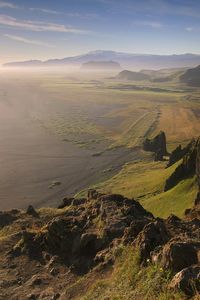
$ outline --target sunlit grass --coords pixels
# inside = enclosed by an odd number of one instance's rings
[[[115,193],[122,194],[129,198],[134,198],[141,202],[142,205],[156,216],[163,217],[167,217],[172,213],[182,218],[186,208],[192,207],[197,191],[197,186],[195,177],[182,181],[174,188],[164,193],[164,188],[166,180],[176,168],[180,162],[178,162],[169,168],[165,168],[167,162],[162,162],[140,161],[142,162],[130,163],[125,165],[119,173],[108,180],[93,187],[103,192],[108,193]]]
[[[179,300],[183,299],[181,294],[177,292],[173,292],[168,289],[168,284],[172,277],[170,272],[163,270],[159,265],[155,265],[149,264],[146,268],[140,267],[139,263],[140,259],[138,251],[131,246],[122,247],[120,252],[112,274],[108,279],[100,280],[95,283],[89,290],[86,296],[79,298],[82,300],[103,300],[107,299],[112,300],[130,300],[134,299],[155,300]]]

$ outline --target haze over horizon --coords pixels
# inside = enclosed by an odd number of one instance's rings
[[[14,1],[0,1],[0,33],[1,39],[0,64],[12,61],[20,61],[32,59],[37,59],[46,60],[50,58],[59,58],[78,55],[99,49],[106,50],[110,50],[122,52],[146,54],[174,54],[191,53],[200,54],[200,42],[199,38],[200,28],[200,5],[197,1],[179,0],[141,0],[140,2],[133,0],[126,0],[122,3],[118,0],[89,0],[61,1],[57,2],[53,1],[33,1],[18,0]]]

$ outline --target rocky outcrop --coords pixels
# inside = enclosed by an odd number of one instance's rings
[[[164,244],[169,240],[169,236],[167,232],[166,227],[163,221],[161,220],[157,220],[155,221],[150,223],[145,226],[143,230],[139,233],[137,238],[135,242],[136,246],[139,248],[140,252],[141,262],[145,263],[150,257],[150,254],[155,248]]]
[[[194,296],[195,294],[200,292],[200,265],[193,265],[189,267],[182,270],[174,276],[169,286],[170,288],[175,289],[181,290],[183,292],[187,295],[190,296]]]
[[[165,269],[167,268],[171,270],[176,273],[180,271],[185,268],[198,263],[198,251],[200,251],[200,242],[186,241],[176,241],[172,240],[164,246],[162,253],[162,262],[163,266]]]
[[[168,271],[174,276],[170,284],[171,288],[178,288],[188,295],[192,294],[190,279],[197,284],[199,277],[196,267],[200,262],[200,219],[189,217],[183,220],[173,215],[166,219],[155,218],[151,213],[147,211],[136,201],[117,194],[102,194],[95,190],[89,190],[87,198],[66,198],[63,208],[55,209],[55,213],[49,216],[40,214],[36,219],[34,215],[21,212],[16,213],[15,227],[19,225],[20,221],[25,217],[20,234],[15,235],[12,250],[6,253],[7,264],[17,269],[16,275],[23,269],[21,263],[24,259],[31,266],[35,265],[34,272],[30,266],[30,276],[24,277],[22,285],[16,289],[19,294],[25,287],[32,293],[38,292],[43,293],[43,288],[49,284],[57,285],[57,289],[53,290],[53,294],[60,292],[60,281],[62,277],[65,283],[69,275],[80,279],[80,275],[99,271],[103,272],[113,266],[117,257],[122,249],[128,245],[133,252],[139,252],[141,268],[145,267],[148,263],[156,264]],[[0,247],[0,251],[5,253],[4,249]],[[38,265],[41,271],[38,272]],[[18,299],[27,299],[22,297]]]
[[[190,150],[194,142],[194,141],[193,139],[190,143],[183,148],[182,147],[180,144],[176,149],[172,151],[172,152],[169,157],[169,160],[167,166],[168,167],[172,166],[173,164],[177,162],[185,156]]]
[[[197,182],[199,189],[197,193],[194,205],[194,207],[190,209],[186,209],[185,214],[185,215],[187,218],[188,219],[200,218],[200,139],[198,139],[196,143],[197,154],[196,155],[196,170]]]
[[[200,205],[200,139],[198,139],[197,144],[197,149],[196,164],[196,168],[197,182],[199,187],[199,191],[196,198],[195,203],[196,207],[198,205]]]
[[[71,205],[74,199],[73,197],[65,197],[64,199],[63,197],[61,204],[59,204],[58,209],[62,209],[63,208]]]
[[[2,228],[11,224],[18,219],[19,215],[20,215],[20,211],[17,209],[13,209],[9,211],[0,211],[0,229],[2,229]]]
[[[195,175],[196,169],[197,152],[198,140],[193,140],[189,145],[187,152],[184,156],[183,159],[182,163],[180,163],[180,164],[166,181],[164,191],[166,191],[170,189],[176,185],[182,180],[184,179]]]
[[[166,136],[164,132],[162,131],[152,139],[146,139],[143,143],[143,150],[153,152],[155,153],[155,161],[159,161],[163,160],[163,157],[169,154],[167,153],[166,140]]]
[[[27,214],[35,217],[38,217],[38,213],[37,212],[32,205],[29,205],[26,211]]]
[[[113,242],[118,239],[125,241],[134,239],[132,235],[135,229],[134,238],[142,230],[144,226],[154,219],[153,215],[145,210],[138,202],[132,199],[128,199],[118,194],[103,195],[94,190],[89,190],[87,199],[75,199],[67,201],[66,205],[71,204],[70,208],[61,216],[56,217],[47,223],[43,230],[38,232],[29,234],[28,231],[23,233],[23,237],[17,247],[15,247],[15,252],[19,253],[21,248],[22,253],[26,252],[33,257],[40,252],[46,251],[52,255],[57,255],[63,259],[68,266],[73,265],[77,272],[85,273],[99,261],[97,258],[101,253],[113,248]],[[105,258],[106,260],[109,256],[108,254]],[[127,228],[131,228],[130,232]],[[101,255],[101,261],[103,256]]]

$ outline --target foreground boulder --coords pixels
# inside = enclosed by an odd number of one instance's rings
[[[170,288],[174,289],[178,289],[185,293],[186,295],[190,296],[194,296],[195,294],[200,292],[200,265],[194,265],[192,266],[191,266],[182,270],[174,276],[169,286]]]
[[[196,242],[188,241],[189,242],[182,241],[176,242],[178,241],[173,241],[171,242],[166,244],[163,249],[162,254],[162,263],[165,269],[169,269],[173,271],[174,272],[178,272],[185,268],[198,263],[198,251],[200,251],[200,243]]]
[[[141,261],[145,263],[146,261],[150,256],[151,251],[152,251],[157,247],[166,243],[169,239],[169,237],[167,233],[166,228],[162,220],[157,220],[154,222],[152,222],[146,225],[142,231],[139,234],[136,240],[136,246],[139,247],[140,251]]]

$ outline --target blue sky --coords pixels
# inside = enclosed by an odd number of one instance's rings
[[[31,59],[44,59],[76,55],[99,49],[136,53],[170,54],[189,53],[200,53],[200,0],[137,0],[63,0],[56,1],[46,0],[26,0],[6,1],[0,0],[0,63],[12,61]]]

